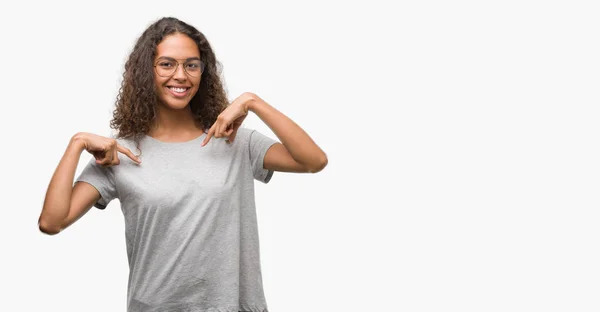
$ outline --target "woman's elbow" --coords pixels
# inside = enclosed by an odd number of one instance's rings
[[[41,219],[39,219],[38,222],[38,227],[40,231],[48,235],[55,235],[59,233],[61,231],[59,227],[53,226],[50,224]]]
[[[328,163],[328,159],[326,155],[324,153],[313,165],[309,166],[308,171],[311,173],[316,173],[321,171],[326,167]]]

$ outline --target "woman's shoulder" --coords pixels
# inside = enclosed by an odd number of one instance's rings
[[[236,136],[241,134],[243,137],[248,138],[254,133],[261,133],[257,130],[252,128],[242,127],[240,127]]]
[[[130,149],[135,155],[137,147],[136,144],[136,140],[132,137],[119,137],[115,135],[111,135],[110,138],[115,139],[117,143],[118,144],[123,147]],[[143,140],[143,136],[139,138],[138,137],[138,142],[144,141]]]
[[[242,135],[240,136],[247,137],[248,137],[252,131],[255,131],[252,129],[241,126],[238,130],[236,136],[236,137]]]
[[[262,133],[255,129],[251,128],[244,127],[244,128],[240,127],[237,132],[235,140],[238,140],[246,143],[247,144],[251,142],[252,141],[260,140],[262,138],[266,136],[262,134]]]

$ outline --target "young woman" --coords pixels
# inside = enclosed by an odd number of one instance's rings
[[[118,133],[115,139],[82,132],[73,136],[50,182],[39,221],[40,231],[49,234],[56,234],[68,227],[94,206],[102,210],[115,198],[119,199],[125,219],[127,255],[130,269],[127,295],[129,312],[198,311],[231,312],[245,311],[268,312],[263,291],[254,195],[254,179],[268,183],[274,171],[297,172],[318,172],[327,165],[327,156],[297,124],[253,93],[243,93],[229,105],[219,74],[219,64],[209,43],[203,34],[193,27],[175,18],[162,18],[150,26],[139,38],[127,62],[111,125]],[[279,137],[280,143],[254,130],[239,127],[249,112],[256,114]],[[73,184],[77,164],[84,149],[94,156]]]

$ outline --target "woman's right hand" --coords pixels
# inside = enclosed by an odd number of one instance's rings
[[[128,149],[122,146],[114,139],[101,136],[92,133],[80,132],[75,135],[82,140],[85,150],[94,156],[97,164],[103,167],[108,167],[121,164],[118,156],[118,152],[123,153],[139,165],[142,161],[137,157]]]

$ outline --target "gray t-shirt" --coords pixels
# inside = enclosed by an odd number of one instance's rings
[[[140,142],[142,164],[138,165],[124,155],[119,153],[120,165],[104,168],[96,163],[93,157],[76,180],[89,183],[99,191],[101,197],[94,206],[103,210],[114,199],[119,199],[124,217],[127,253],[130,270],[127,295],[127,312],[236,312],[241,311],[268,312],[263,290],[259,249],[259,241],[254,193],[254,179],[268,183],[274,171],[263,169],[263,160],[267,151],[276,141],[254,130],[240,127],[233,144],[226,143],[224,138],[213,138],[205,147],[200,146],[207,134],[186,142],[163,142],[145,135]],[[139,154],[132,140],[117,139],[118,143]]]

